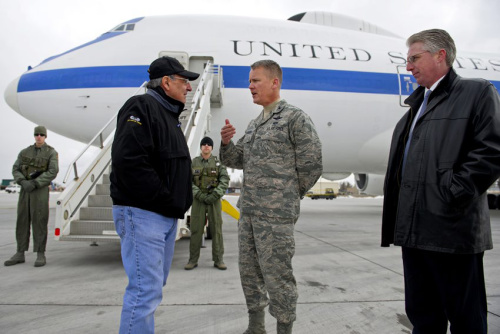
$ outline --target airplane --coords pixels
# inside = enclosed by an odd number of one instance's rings
[[[403,37],[362,20],[327,12],[304,12],[283,20],[207,15],[184,15],[141,17],[124,22],[94,40],[47,59],[19,76],[5,89],[5,100],[12,109],[35,123],[43,122],[52,131],[82,142],[88,142],[148,78],[147,69],[152,60],[164,55],[176,57],[191,71],[202,73],[208,62],[218,65],[223,73],[223,101],[217,109],[212,107],[205,134],[220,143],[220,129],[228,118],[237,130],[235,140],[243,135],[249,121],[259,114],[261,107],[253,104],[248,87],[249,64],[262,59],[273,59],[279,63],[284,72],[281,97],[304,110],[313,120],[323,145],[323,177],[330,180],[342,179],[354,173],[357,186],[366,194],[381,195],[389,148],[394,126],[409,108],[402,101],[418,87],[414,78],[405,69],[407,48]],[[486,78],[500,90],[500,55],[459,51],[454,66],[460,76]],[[199,152],[191,152],[194,157]]]

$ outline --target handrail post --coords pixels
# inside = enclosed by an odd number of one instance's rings
[[[74,173],[75,177],[74,175],[74,180],[78,180],[79,176],[78,178],[78,174],[77,167],[76,160],[73,164]]]

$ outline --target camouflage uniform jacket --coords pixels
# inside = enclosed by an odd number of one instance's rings
[[[300,211],[300,200],[315,183],[322,173],[322,161],[321,144],[314,125],[310,117],[298,108],[288,104],[285,100],[281,100],[273,111],[264,119],[264,111],[255,119],[250,122],[243,137],[239,139],[236,145],[231,141],[227,146],[221,146],[220,157],[223,164],[232,168],[243,169],[244,175],[243,187],[238,205],[242,214],[248,214],[262,216],[288,218],[298,218]]]
[[[39,175],[34,178],[36,184],[36,188],[40,188],[49,186],[52,180],[56,178],[59,170],[58,163],[58,154],[54,148],[45,143],[38,149],[35,144],[24,149],[19,153],[18,157],[13,166],[12,172],[16,182],[20,184],[22,181],[31,179],[30,175],[34,173]]]

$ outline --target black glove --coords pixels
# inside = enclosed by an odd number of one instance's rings
[[[215,203],[219,198],[217,195],[212,193],[213,194],[209,194],[204,201],[205,203],[210,205]]]
[[[35,171],[31,173],[30,172],[29,176],[31,180],[34,180],[35,179],[43,173],[40,171]]]
[[[36,187],[34,180],[23,180],[22,182],[21,180],[21,185],[22,189],[28,193],[32,192]]]

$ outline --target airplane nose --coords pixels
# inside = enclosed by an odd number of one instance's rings
[[[18,77],[9,84],[5,90],[4,94],[4,98],[6,102],[11,108],[17,112],[19,112],[18,96],[17,91],[18,85],[20,78],[21,77]]]

